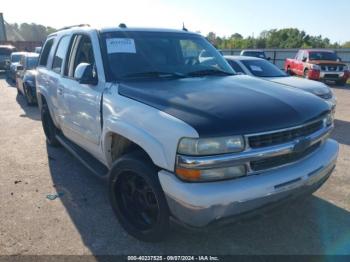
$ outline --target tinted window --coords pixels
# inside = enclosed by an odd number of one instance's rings
[[[61,71],[63,61],[67,53],[68,46],[70,41],[70,37],[69,36],[65,36],[63,37],[62,37],[59,43],[54,57],[52,66],[52,70],[57,73],[60,73]]]
[[[106,54],[108,70],[111,79],[120,78],[125,78],[137,75],[147,74],[147,72],[161,72],[167,74],[187,75],[204,70],[218,70],[233,74],[232,70],[219,52],[206,40],[199,36],[186,33],[150,32],[112,32],[103,34],[103,48]]]
[[[336,54],[332,52],[309,52],[309,59],[312,60],[326,60],[337,61],[338,58]]]
[[[260,77],[282,77],[287,76],[287,74],[269,62],[264,60],[243,60],[241,61],[253,75]]]
[[[241,73],[245,74],[245,73],[241,67],[238,63],[232,60],[227,60],[228,62],[236,73]]]
[[[54,39],[52,38],[53,39],[48,39],[45,43],[44,47],[41,53],[39,60],[39,65],[42,66],[47,66],[48,58],[50,52],[53,44],[54,43]]]
[[[8,55],[12,54],[10,53],[16,50],[13,49],[4,47],[0,47],[0,55],[10,56]]]
[[[20,61],[22,56],[19,54],[12,54],[11,57],[11,62],[15,63]]]

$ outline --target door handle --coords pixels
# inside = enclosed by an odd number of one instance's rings
[[[61,95],[63,94],[63,88],[59,87],[58,90],[58,94]]]

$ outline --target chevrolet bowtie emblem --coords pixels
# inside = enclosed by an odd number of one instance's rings
[[[293,151],[296,152],[296,153],[305,151],[311,144],[311,139],[307,138],[302,138],[297,140],[295,145],[294,146]]]

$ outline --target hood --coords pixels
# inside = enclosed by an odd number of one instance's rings
[[[305,123],[316,118],[329,111],[328,105],[318,97],[299,90],[281,85],[247,76],[230,76],[222,77],[211,76],[207,77],[169,80],[129,81],[119,84],[118,90],[119,94],[125,96],[163,111],[191,125],[203,137],[238,135],[268,131],[291,127]]]
[[[289,86],[301,89],[319,96],[329,94],[331,91],[329,87],[323,83],[316,81],[301,78],[297,77],[289,76],[291,77],[277,77],[263,78],[269,81]]]
[[[344,62],[329,60],[309,60],[308,63],[318,65],[326,64],[327,65],[331,64],[334,65],[339,65],[346,66],[346,64],[344,64]]]

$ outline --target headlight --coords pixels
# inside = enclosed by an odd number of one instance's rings
[[[324,121],[326,125],[326,126],[330,126],[333,125],[334,118],[334,114],[331,112],[332,113],[328,113],[324,120]]]
[[[242,136],[230,136],[232,137],[212,138],[184,138],[180,140],[178,147],[178,153],[186,155],[212,155],[230,153],[242,151],[244,148],[244,140]]]
[[[222,168],[218,168],[202,170],[196,170],[177,168],[176,170],[176,174],[182,179],[188,181],[194,182],[215,181],[220,180],[231,179],[241,177],[246,175],[246,169],[244,165],[239,165],[237,166],[228,167]]]
[[[309,67],[313,70],[319,70],[320,72],[321,68],[319,65],[311,64],[311,67]]]

